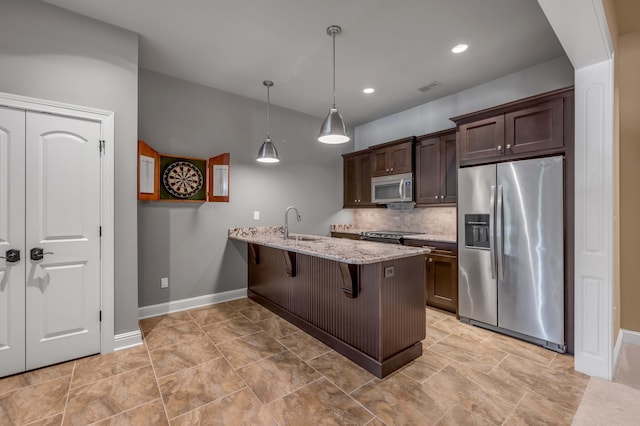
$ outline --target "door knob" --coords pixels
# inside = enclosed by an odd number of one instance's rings
[[[7,264],[8,263],[14,263],[20,261],[20,251],[15,249],[10,249],[5,252],[5,256],[0,256],[0,259],[6,259]]]
[[[41,248],[35,247],[30,250],[30,259],[35,261],[39,261],[43,259],[44,255],[51,254],[55,254],[52,252],[46,252]]]

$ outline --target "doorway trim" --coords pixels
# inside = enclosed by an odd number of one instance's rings
[[[100,289],[101,301],[100,308],[102,313],[100,345],[100,350],[102,354],[114,351],[114,132],[114,112],[53,101],[45,100],[0,92],[0,106],[34,112],[38,112],[83,119],[101,123],[101,139],[105,141],[105,148],[102,156],[101,179],[101,220],[102,234],[100,240],[101,257],[100,261],[101,291]]]

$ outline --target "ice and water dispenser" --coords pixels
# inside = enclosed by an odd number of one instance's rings
[[[490,249],[490,241],[489,237],[490,231],[490,214],[465,214],[464,218],[465,232],[465,246],[469,248],[484,249]]]

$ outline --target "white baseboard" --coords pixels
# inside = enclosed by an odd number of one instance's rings
[[[612,373],[614,377],[617,369],[620,352],[621,350],[624,337],[623,338],[624,334],[622,329],[621,328],[618,332],[616,343],[614,347],[613,356],[613,366]]]
[[[114,336],[114,351],[116,351],[140,345],[142,344],[142,338],[141,331],[138,329],[136,330],[120,334]]]
[[[141,319],[195,308],[229,301],[247,297],[247,288],[211,294],[153,305],[138,307],[138,318]]]
[[[613,359],[614,360],[613,369],[614,375],[617,368],[620,352],[623,344],[630,344],[640,346],[640,332],[633,331],[624,329],[620,329],[619,331],[617,340],[614,348]]]
[[[626,343],[635,345],[640,346],[640,332],[633,331],[624,329],[621,329],[619,333],[623,335],[623,343]]]

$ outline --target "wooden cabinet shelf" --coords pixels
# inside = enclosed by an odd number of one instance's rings
[[[456,148],[456,133],[454,129],[447,131],[417,137],[415,147],[416,171],[415,175],[416,189],[416,203],[425,205],[446,203],[455,204],[457,197],[457,171]]]

